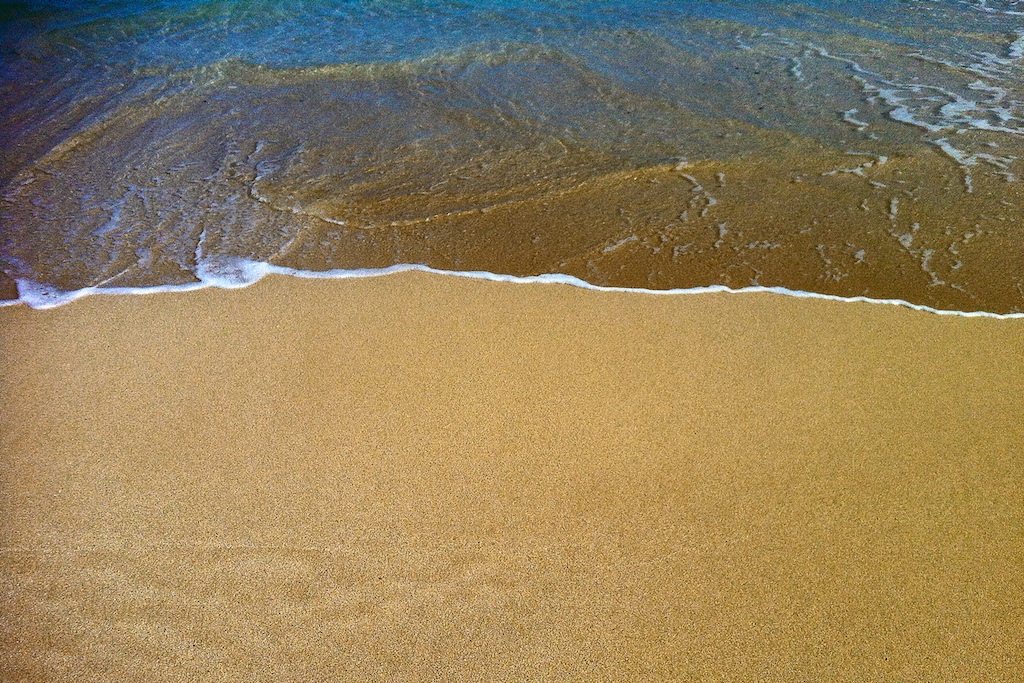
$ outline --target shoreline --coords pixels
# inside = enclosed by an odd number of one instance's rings
[[[878,299],[865,296],[845,296],[790,289],[779,286],[751,286],[735,288],[724,285],[711,285],[691,288],[657,289],[596,285],[571,275],[552,273],[530,276],[520,276],[481,271],[461,271],[440,269],[421,264],[404,263],[380,268],[336,269],[324,271],[311,271],[240,259],[230,264],[231,272],[226,276],[200,271],[201,280],[195,283],[141,287],[110,287],[94,286],[72,291],[54,291],[23,280],[12,280],[20,292],[18,298],[0,300],[0,307],[22,305],[39,311],[59,307],[89,296],[125,296],[192,292],[207,289],[237,289],[253,286],[269,275],[280,275],[309,280],[342,280],[379,277],[408,272],[419,272],[437,275],[518,284],[561,284],[592,291],[654,295],[742,294],[770,293],[782,296],[848,303],[883,304],[937,315],[974,318],[1013,319],[1024,318],[1024,312],[999,313],[983,310],[962,311],[937,308],[900,299]],[[20,290],[29,292],[27,297]]]
[[[0,593],[0,676],[6,680],[416,680],[461,679],[514,680],[1013,680],[1024,659],[1018,637],[1024,593],[1023,365],[1024,323],[764,294],[648,297],[405,272],[384,277],[305,281],[291,277],[269,277],[250,287],[154,297],[91,297],[46,312],[11,306],[0,310],[0,398],[6,409],[0,439],[0,559],[5,590]]]

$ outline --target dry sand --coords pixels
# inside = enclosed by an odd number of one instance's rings
[[[245,290],[86,299],[53,311],[1,309],[0,681],[316,681],[405,680],[1013,681],[1024,671],[1024,321],[941,317],[889,306],[792,299],[770,294],[662,296],[586,291],[558,285],[518,285],[409,273],[358,281],[303,281],[274,277]]]

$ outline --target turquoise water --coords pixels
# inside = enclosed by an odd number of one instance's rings
[[[1024,245],[1018,234],[1023,127],[1024,4],[922,0],[871,2],[320,2],[32,2],[0,4],[2,40],[0,268],[25,291],[59,294],[90,286],[138,287],[195,282],[234,258],[310,270],[380,267],[403,263],[521,275],[564,273],[600,285],[653,288],[767,285],[841,295],[898,298],[949,309],[1024,311]]]

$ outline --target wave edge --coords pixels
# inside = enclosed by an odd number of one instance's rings
[[[36,310],[53,309],[90,295],[134,295],[194,291],[204,289],[240,289],[256,283],[268,275],[281,275],[305,279],[348,279],[384,276],[409,271],[516,284],[563,284],[593,291],[659,295],[687,295],[717,293],[741,294],[768,293],[795,298],[806,298],[840,302],[890,305],[942,316],[999,319],[1024,319],[1024,312],[1002,313],[940,309],[899,299],[876,299],[864,296],[847,297],[772,286],[752,286],[733,288],[723,285],[712,285],[688,288],[654,289],[596,285],[570,275],[551,273],[529,276],[518,276],[482,271],[460,271],[439,269],[420,264],[405,263],[380,268],[342,269],[319,271],[304,270],[242,259],[219,263],[216,268],[202,268],[197,271],[198,281],[192,283],[143,287],[87,287],[71,291],[55,290],[26,279],[17,279],[19,298],[0,301],[0,306],[24,305]]]

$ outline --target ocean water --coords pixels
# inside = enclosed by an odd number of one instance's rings
[[[949,311],[1024,313],[1024,2],[988,0],[667,1],[177,0],[131,1],[0,2],[0,296],[38,306],[57,304],[86,291],[243,284],[250,273],[357,273],[404,264],[523,277],[548,274],[597,286],[651,290],[765,287],[835,296],[892,299]]]

